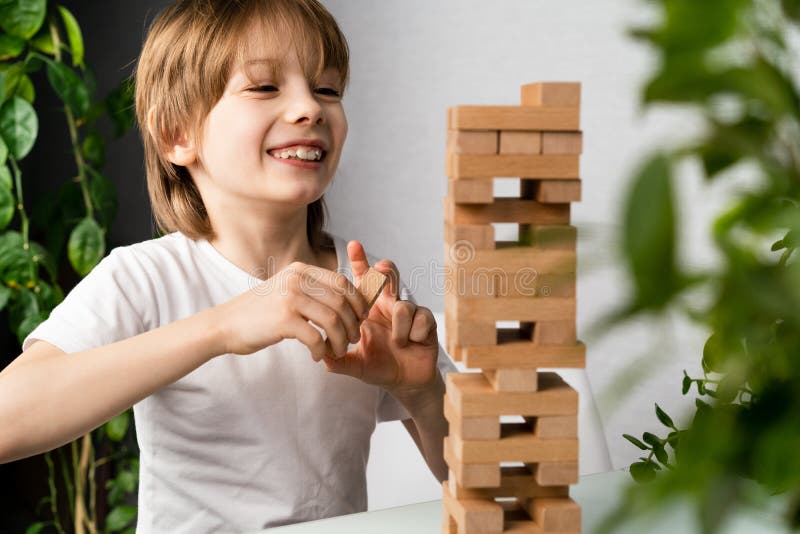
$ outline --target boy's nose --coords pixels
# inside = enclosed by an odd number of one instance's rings
[[[323,109],[319,102],[313,96],[310,92],[300,92],[292,98],[287,107],[286,112],[286,118],[289,123],[299,123],[322,124],[324,120]]]

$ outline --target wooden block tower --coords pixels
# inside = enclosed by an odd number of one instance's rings
[[[442,531],[449,534],[485,534],[507,532],[578,534],[581,530],[580,508],[569,496],[569,485],[578,482],[578,394],[555,373],[537,371],[541,368],[584,368],[586,347],[576,339],[576,228],[570,225],[570,203],[581,199],[579,159],[582,148],[579,83],[534,83],[521,86],[521,106],[459,106],[448,109],[447,162],[448,194],[445,199],[446,341],[449,354],[469,368],[480,368],[480,372],[450,373],[446,380],[445,415],[449,423],[449,434],[444,441],[445,458],[449,468],[449,478],[443,485],[444,522]],[[494,197],[494,177],[520,178],[519,197]],[[494,223],[519,223],[518,240],[496,241]],[[506,321],[515,323],[510,329],[497,324]]]

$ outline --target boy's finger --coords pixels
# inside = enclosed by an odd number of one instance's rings
[[[356,240],[350,240],[347,245],[347,250],[354,278],[354,282],[357,284],[370,267],[362,244]]]
[[[382,295],[387,296],[393,300],[399,300],[399,279],[400,281],[399,271],[395,264],[390,260],[384,259],[377,262],[373,267],[387,276],[388,280],[383,289]]]

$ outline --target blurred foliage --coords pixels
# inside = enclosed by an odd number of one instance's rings
[[[800,267],[795,251],[800,244],[800,96],[797,89],[800,0],[652,0],[646,4],[658,12],[654,25],[632,31],[634,36],[650,45],[659,58],[658,66],[643,89],[643,107],[671,105],[690,110],[703,119],[703,135],[681,146],[651,155],[633,178],[625,204],[623,254],[633,286],[632,296],[614,320],[677,311],[711,331],[701,358],[703,376],[693,378],[684,371],[683,394],[697,393],[695,412],[686,428],[681,428],[656,404],[656,417],[667,431],[660,436],[646,431],[641,438],[623,436],[644,454],[629,470],[639,483],[627,493],[622,506],[611,515],[601,531],[611,532],[626,520],[654,510],[671,498],[687,498],[695,507],[702,533],[718,532],[731,513],[742,506],[765,506],[749,489],[755,480],[766,495],[780,495],[788,505],[785,520],[790,529],[800,528]],[[745,177],[748,185],[732,195],[726,208],[717,215],[710,230],[719,260],[709,271],[693,272],[678,260],[679,220],[675,204],[682,170],[697,162],[708,184]]]
[[[118,202],[114,184],[102,172],[105,156],[105,141],[97,127],[97,120],[108,115],[118,138],[133,125],[132,85],[128,79],[103,99],[96,99],[94,77],[84,62],[84,43],[79,23],[66,7],[42,0],[1,0],[0,5],[0,310],[8,309],[9,327],[20,343],[65,297],[57,279],[63,263],[83,277],[105,256],[107,230],[114,220]],[[72,458],[66,459],[62,448],[58,450],[65,494],[56,493],[56,466],[50,453],[45,456],[49,469],[49,496],[42,501],[51,519],[32,524],[26,533],[35,534],[43,530],[90,532],[116,532],[128,528],[136,514],[136,508],[125,504],[124,498],[135,491],[138,473],[137,458],[121,442],[128,432],[130,413],[124,412],[94,432],[69,445]],[[23,178],[19,162],[29,154],[37,141],[39,122],[35,104],[37,91],[45,82],[63,103],[76,171],[74,176],[66,176],[57,193],[38,199],[29,214],[22,190],[30,178]],[[108,504],[113,507],[106,518],[96,516],[95,470],[110,461],[115,474],[106,487]],[[95,445],[111,446],[110,457],[95,459]],[[59,510],[69,510],[72,527],[62,525]],[[30,239],[31,229],[46,237],[42,245]]]

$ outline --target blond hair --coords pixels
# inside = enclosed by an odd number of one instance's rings
[[[294,46],[306,76],[313,84],[327,68],[333,67],[340,73],[342,90],[346,87],[349,75],[349,51],[345,38],[330,13],[317,0],[180,0],[162,11],[151,25],[140,55],[135,75],[135,99],[136,115],[144,146],[148,191],[156,223],[162,233],[178,231],[193,239],[216,237],[201,197],[186,167],[175,165],[166,158],[166,149],[180,132],[199,140],[205,118],[222,95],[234,67],[245,64],[249,52],[245,33],[256,26],[271,43],[288,43]],[[324,197],[309,204],[307,212],[307,234],[313,251],[330,242],[322,230],[325,219]]]

